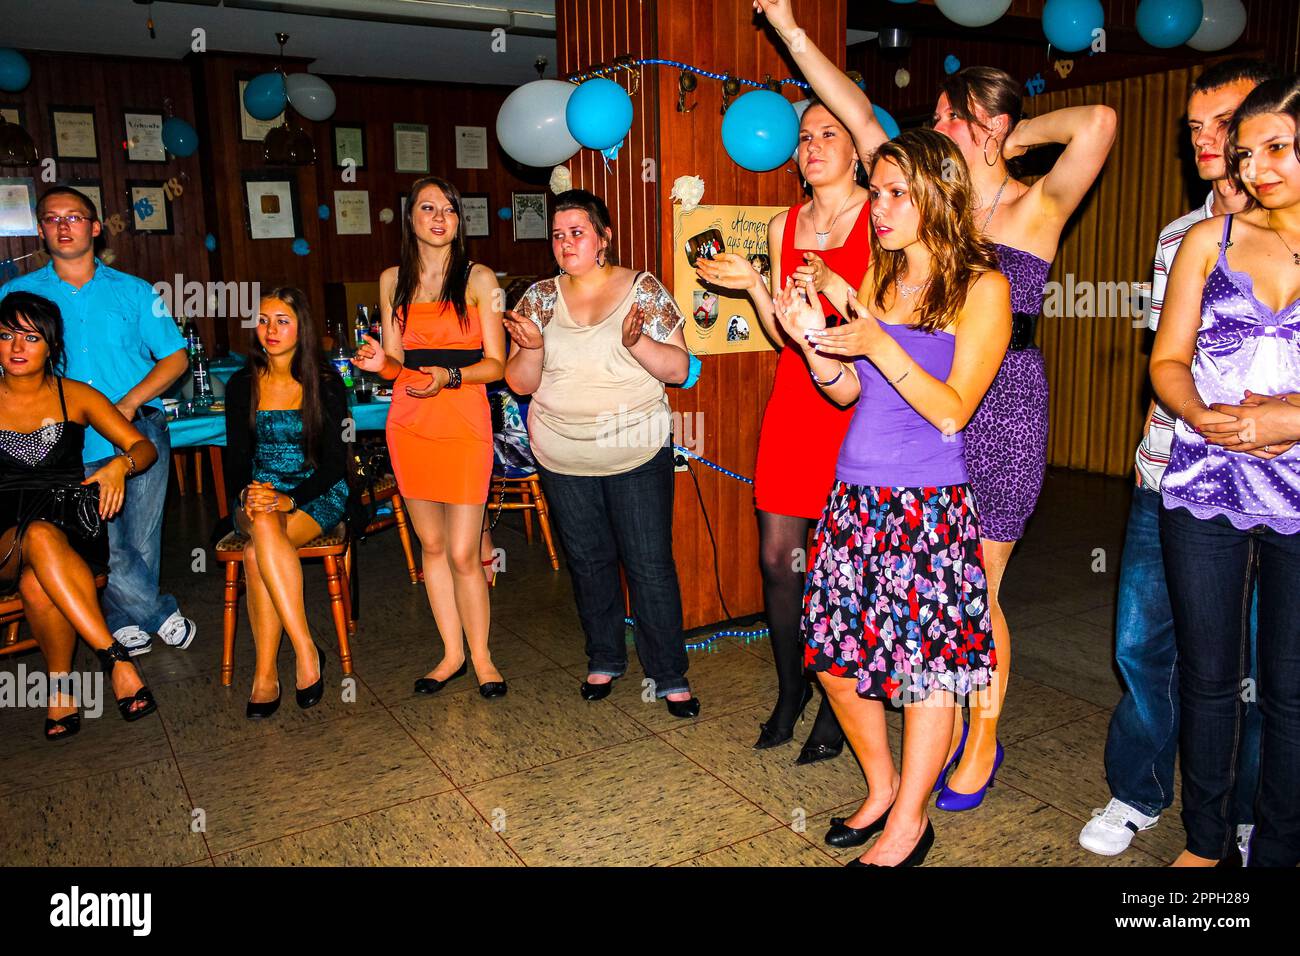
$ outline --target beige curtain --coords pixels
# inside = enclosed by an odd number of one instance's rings
[[[1149,282],[1159,229],[1190,208],[1182,157],[1187,154],[1185,108],[1194,70],[1177,70],[1045,95],[1029,101],[1031,115],[1074,105],[1104,103],[1117,110],[1119,125],[1116,143],[1099,181],[1070,225],[1051,272],[1051,280],[1062,284],[1058,300],[1068,308],[1058,317],[1045,316],[1038,332],[1051,389],[1049,464],[1113,475],[1130,474],[1150,391],[1147,372],[1149,337],[1139,319],[1117,313],[1124,302],[1111,287],[1094,286],[1093,316],[1071,314],[1088,309],[1085,284]]]

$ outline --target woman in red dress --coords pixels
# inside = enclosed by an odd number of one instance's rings
[[[854,292],[868,269],[870,228],[866,189],[859,183],[866,160],[887,137],[855,84],[811,44],[790,43],[790,52],[807,80],[826,92],[824,104],[814,99],[802,115],[797,160],[812,199],[777,215],[770,223],[768,239],[772,263],[770,289],[747,259],[730,253],[697,262],[699,278],[712,285],[747,291],[766,333],[780,351],[774,385],[763,417],[754,482],[765,605],[778,677],[778,700],[754,747],[762,750],[792,740],[794,725],[814,693],[804,674],[800,629],[808,531],[822,512],[834,480],[835,461],[852,413],[829,402],[811,382],[801,348],[785,348],[789,340],[774,316],[773,296],[798,273],[813,274],[830,325],[840,320],[848,293]],[[824,697],[814,727],[796,762],[802,764],[835,757],[842,751],[844,737]]]

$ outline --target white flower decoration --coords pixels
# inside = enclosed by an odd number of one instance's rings
[[[552,192],[557,195],[573,188],[571,171],[566,167],[562,165],[558,165],[553,168],[549,182],[549,187]]]
[[[681,203],[682,211],[689,212],[695,209],[703,198],[705,187],[703,179],[697,176],[682,176],[675,179],[670,195],[673,200]]]

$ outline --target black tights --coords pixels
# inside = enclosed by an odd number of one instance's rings
[[[797,710],[808,685],[803,669],[803,642],[800,636],[800,627],[807,562],[806,551],[811,519],[769,513],[759,510],[757,514],[760,546],[760,560],[767,619],[778,679],[778,699],[770,720],[782,727],[790,727],[798,716]],[[823,694],[809,742],[833,747],[842,741],[843,735],[829,702]]]

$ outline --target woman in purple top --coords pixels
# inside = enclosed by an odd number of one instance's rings
[[[929,130],[910,130],[879,147],[871,168],[872,267],[856,297],[847,299],[848,324],[829,329],[811,277],[796,287],[793,277],[776,301],[777,314],[793,340],[803,346],[813,382],[837,405],[857,403],[837,463],[836,480],[817,528],[804,600],[805,663],[819,678],[867,778],[869,795],[849,818],[833,818],[825,841],[835,847],[860,846],[878,832],[882,837],[854,864],[908,867],[922,862],[935,837],[925,810],[948,751],[956,699],[988,685],[995,661],[979,528],[968,485],[961,433],[997,374],[1011,333],[1009,283],[996,269],[994,250],[971,228],[972,193],[966,165],[952,140]],[[901,778],[894,766],[887,740],[884,707],[886,697],[906,707]]]
[[[1175,262],[1151,361],[1152,382],[1162,403],[1178,415],[1170,461],[1162,486],[1161,534],[1179,653],[1183,821],[1188,843],[1175,865],[1239,865],[1230,807],[1246,692],[1256,695],[1262,715],[1260,777],[1249,865],[1293,867],[1300,863],[1300,556],[1300,451],[1293,448],[1296,432],[1278,427],[1300,387],[1300,80],[1292,77],[1261,84],[1239,106],[1228,133],[1227,166],[1231,179],[1252,198],[1246,212],[1205,220],[1188,231]],[[1258,588],[1257,687],[1248,687],[1251,586]]]
[[[955,716],[949,764],[957,764],[935,805],[950,812],[979,806],[997,758],[997,724],[1009,678],[1010,636],[998,597],[1005,568],[1039,497],[1046,466],[1048,426],[1048,387],[1042,355],[1033,343],[1048,273],[1065,227],[1099,175],[1115,138],[1116,113],[1104,104],[1069,107],[1022,120],[1021,82],[1001,70],[970,66],[942,79],[934,116],[934,129],[953,140],[967,164],[974,200],[973,227],[994,244],[1000,270],[1010,280],[1014,333],[1001,369],[965,432],[965,452],[970,484],[978,508],[989,586],[992,626],[1001,657],[996,698],[972,715],[968,737],[960,712]],[[1031,184],[1015,179],[1006,163],[1037,145],[1061,144],[1065,146],[1049,171]],[[792,21],[791,0],[755,0],[754,7],[780,29]],[[854,109],[815,75],[808,74],[815,94],[828,101],[836,97],[838,113]],[[819,269],[817,287],[836,305],[836,279]],[[811,47],[811,39],[801,34],[800,42]],[[871,108],[864,92],[860,104]]]

